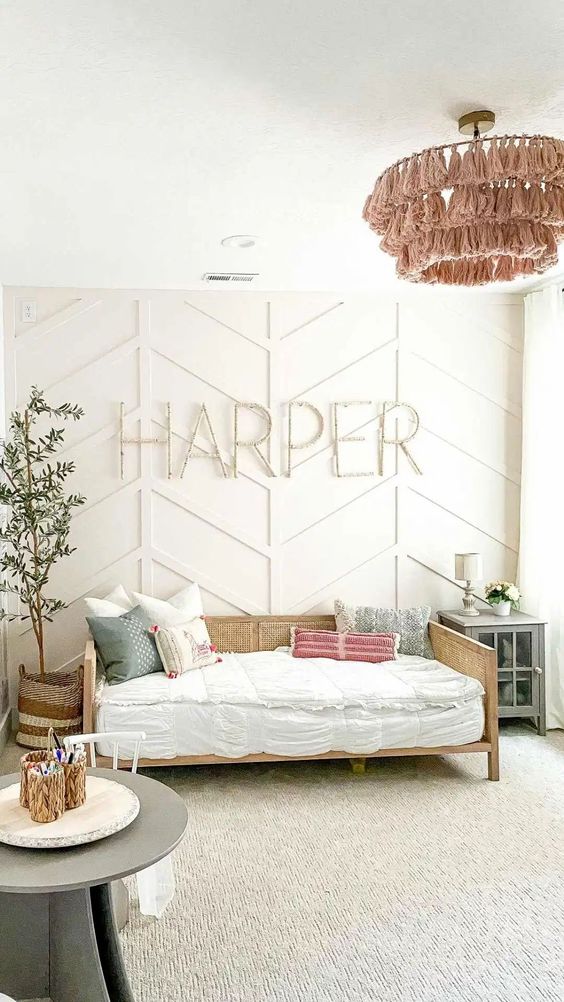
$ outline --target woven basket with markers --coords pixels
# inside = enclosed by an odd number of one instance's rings
[[[78,744],[69,750],[64,748],[54,730],[50,727],[48,735],[48,750],[29,752],[20,759],[21,778],[20,787],[20,805],[31,810],[31,791],[33,787],[35,801],[34,813],[41,815],[41,820],[50,821],[60,817],[63,812],[56,813],[57,808],[54,802],[58,796],[61,779],[51,780],[52,775],[61,773],[63,797],[63,810],[71,810],[83,805],[86,800],[86,755],[84,745]],[[53,799],[53,811],[49,809],[50,798],[49,790]],[[46,781],[44,787],[37,777],[41,777]]]
[[[22,756],[20,760],[20,805],[28,810],[29,806],[28,778],[30,770],[42,763],[46,765],[54,759],[53,750],[43,750],[30,752]]]
[[[27,780],[28,788],[29,809],[31,820],[41,823],[46,823],[55,821],[63,815],[65,810],[65,781],[62,766],[54,761],[47,763],[39,763],[28,770]]]
[[[78,743],[70,748],[63,747],[54,731],[49,739],[56,745],[53,751],[53,758],[62,767],[65,781],[65,810],[71,810],[83,805],[86,800],[86,754],[84,744]]]
[[[86,757],[84,753],[82,757],[72,761],[63,761],[62,765],[65,781],[65,807],[68,811],[81,806],[86,802]]]

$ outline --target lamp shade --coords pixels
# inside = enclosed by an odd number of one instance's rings
[[[455,579],[462,581],[476,581],[481,579],[482,573],[482,558],[480,553],[465,553],[463,554],[455,554]]]

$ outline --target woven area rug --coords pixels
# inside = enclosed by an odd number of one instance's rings
[[[122,939],[137,1002],[434,1002],[561,1002],[564,997],[564,733],[542,738],[526,727],[511,725],[502,735],[502,781],[496,784],[485,781],[485,756],[372,761],[364,778],[352,775],[347,762],[292,763],[146,771],[171,785],[185,799],[191,816],[187,836],[177,853],[177,896],[161,920],[143,918],[133,903],[131,919]]]

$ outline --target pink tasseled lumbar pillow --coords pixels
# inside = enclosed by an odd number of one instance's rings
[[[396,633],[375,633],[371,634],[353,633],[340,633],[328,631],[312,631],[296,627],[293,632],[292,655],[297,658],[324,658],[345,661],[360,661],[374,663],[396,660],[400,635]]]

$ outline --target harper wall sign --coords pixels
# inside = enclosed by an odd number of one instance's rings
[[[344,400],[331,402],[330,407],[335,476],[340,477],[383,477],[387,447],[399,448],[414,472],[420,476],[422,472],[411,451],[411,444],[419,428],[419,415],[412,405],[399,401]],[[182,479],[188,469],[192,460],[200,458],[211,460],[217,464],[218,471],[223,478],[237,478],[239,474],[239,460],[241,449],[251,449],[271,478],[278,476],[266,455],[267,447],[273,428],[272,415],[266,406],[253,402],[235,402],[233,406],[233,432],[230,461],[226,462],[221,453],[212,421],[205,403],[200,404],[194,424],[187,436],[188,444],[177,474]],[[343,411],[353,407],[375,408],[378,422],[378,444],[374,468],[344,472],[343,466],[343,448],[346,443],[360,443],[366,441],[365,435],[343,433],[341,426]],[[306,400],[292,400],[287,403],[286,434],[285,447],[286,453],[285,476],[292,477],[294,452],[314,447],[324,433],[325,419],[317,406]],[[119,446],[120,450],[120,478],[125,478],[125,446],[156,445],[166,447],[168,480],[174,477],[172,449],[173,436],[171,404],[166,403],[166,433],[164,438],[152,437],[127,437],[125,430],[125,405],[122,401],[120,408]],[[306,440],[295,438],[294,416],[297,409],[307,410],[315,423],[315,430]],[[241,430],[241,415],[243,411],[251,412],[260,419],[262,426],[261,432],[253,438],[243,437]],[[400,434],[398,428],[398,419],[401,414],[407,421],[407,430]],[[197,438],[205,435],[209,441],[209,450],[195,443]]]

